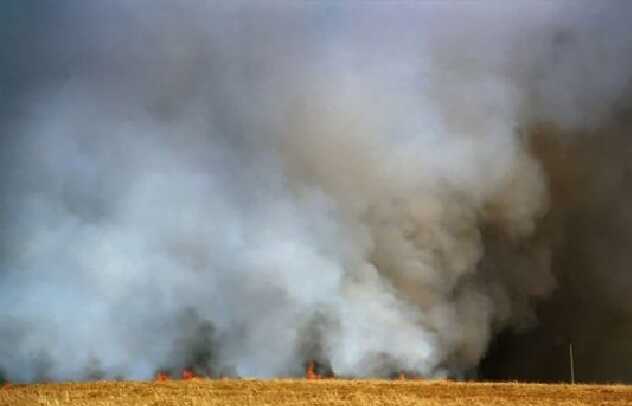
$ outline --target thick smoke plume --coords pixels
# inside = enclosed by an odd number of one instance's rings
[[[14,381],[93,378],[147,378],[159,370],[191,369],[203,375],[282,376],[302,374],[306,361],[314,360],[336,375],[385,376],[400,370],[427,376],[526,376],[536,379],[560,379],[540,372],[562,363],[556,356],[569,341],[577,343],[586,379],[626,379],[624,366],[606,371],[605,358],[632,364],[624,338],[632,326],[627,247],[632,238],[627,212],[632,52],[631,9],[625,2],[336,3],[161,1],[68,2],[9,2],[1,5],[2,54],[0,256],[0,374]]]

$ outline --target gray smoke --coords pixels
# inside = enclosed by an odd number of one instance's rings
[[[429,376],[469,374],[480,363],[493,336],[506,327],[521,332],[538,324],[536,305],[560,287],[552,262],[556,224],[547,217],[558,201],[551,196],[551,169],[533,143],[536,123],[553,123],[562,130],[547,135],[561,142],[576,143],[573,132],[605,126],[631,72],[630,7],[621,3],[337,3],[158,1],[68,2],[12,2],[2,5],[2,105],[0,251],[0,369],[12,381],[98,377],[148,378],[159,369],[191,368],[208,375],[278,376],[300,374],[308,358],[327,365],[336,375],[387,375],[398,369]]]

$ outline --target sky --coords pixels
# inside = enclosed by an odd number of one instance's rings
[[[5,1],[0,12],[0,376],[12,381],[84,379],[97,376],[148,379],[161,369],[175,373],[187,367],[201,374],[264,377],[303,375],[305,363],[313,359],[339,376],[388,376],[402,372],[431,377],[561,380],[567,378],[567,345],[574,343],[578,381],[629,381],[632,350],[626,340],[632,324],[628,248],[632,233],[628,220],[631,36],[629,21],[632,11],[626,2],[309,2],[135,1],[84,2],[70,1]]]

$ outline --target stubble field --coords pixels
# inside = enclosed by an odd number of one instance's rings
[[[482,405],[632,405],[632,386],[616,385],[557,385],[502,383],[462,383],[432,380],[362,380],[326,379],[314,381],[295,379],[261,380],[238,379],[224,380],[193,379],[185,381],[147,382],[101,382],[23,385],[10,385],[0,388],[0,405],[24,406],[43,405],[73,405],[108,406],[119,405],[142,406],[187,405],[191,406],[212,405],[240,406],[245,405],[374,405]]]

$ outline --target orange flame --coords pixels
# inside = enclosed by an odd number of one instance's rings
[[[169,380],[169,376],[166,372],[162,371],[160,371],[156,374],[155,379],[155,381],[159,382],[163,382]]]
[[[321,378],[321,376],[315,372],[315,362],[312,360],[310,360],[307,365],[306,370],[306,379],[310,380],[319,379]]]
[[[189,380],[194,378],[195,376],[194,372],[193,371],[188,369],[184,369],[182,372],[181,377],[184,380]]]

